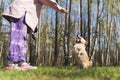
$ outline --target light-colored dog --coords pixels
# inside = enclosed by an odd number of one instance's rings
[[[86,49],[87,41],[82,37],[78,35],[77,34],[76,40],[76,44],[74,45],[74,49],[75,53],[73,54],[75,58],[75,60],[76,60],[78,65],[84,67],[82,68],[87,68],[91,66],[92,66],[92,61],[90,60],[89,59],[88,55],[85,49]]]

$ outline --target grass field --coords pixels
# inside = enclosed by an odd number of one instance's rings
[[[120,80],[120,67],[92,67],[88,69],[81,69],[77,67],[42,67],[44,66],[40,67],[36,70],[22,71],[8,71],[1,68],[0,73],[0,80]]]

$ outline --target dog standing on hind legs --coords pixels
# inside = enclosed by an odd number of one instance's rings
[[[84,67],[82,68],[87,68],[91,66],[92,66],[92,60],[90,60],[87,53],[85,49],[86,49],[87,42],[84,38],[79,35],[77,35],[76,40],[76,44],[74,46],[74,54],[73,54],[78,65]]]

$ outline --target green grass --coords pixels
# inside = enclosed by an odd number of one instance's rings
[[[81,69],[77,67],[42,67],[44,66],[40,67],[36,70],[22,71],[11,71],[5,70],[1,68],[0,73],[0,80],[120,80],[120,67],[93,67],[86,69]]]

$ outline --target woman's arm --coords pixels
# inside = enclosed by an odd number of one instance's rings
[[[40,2],[48,7],[55,9],[57,11],[59,11],[63,13],[66,13],[68,11],[64,8],[63,8],[60,6],[58,4],[55,0],[39,0]]]

